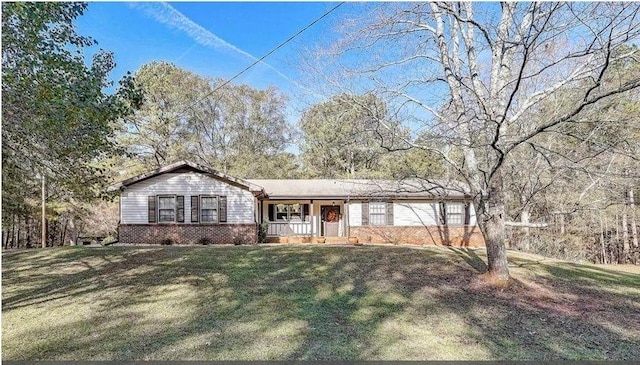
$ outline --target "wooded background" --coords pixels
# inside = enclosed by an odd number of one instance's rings
[[[345,32],[341,42],[330,44],[331,53],[343,56],[357,50],[367,62],[314,76],[330,89],[327,99],[306,107],[299,121],[286,120],[287,96],[274,87],[262,90],[200,75],[167,62],[150,62],[121,80],[115,94],[103,91],[112,84],[107,75],[114,68],[113,54],[101,50],[87,63],[81,51],[96,41],[76,33],[72,22],[87,9],[84,3],[3,3],[2,148],[2,240],[4,249],[42,246],[41,195],[44,181],[47,234],[44,246],[70,245],[80,235],[117,237],[118,209],[113,195],[106,192],[107,185],[178,160],[188,159],[241,178],[338,178],[421,179],[432,182],[467,181],[481,216],[501,204],[502,233],[495,236],[511,248],[578,261],[602,263],[640,263],[636,200],[640,185],[640,68],[638,4],[503,4],[497,19],[479,16],[472,4],[431,3],[378,5],[358,22],[362,32]],[[336,80],[367,76],[374,86],[350,90]],[[323,62],[326,52],[309,53],[307,62]],[[570,42],[566,33],[581,31],[583,42]],[[489,56],[492,66],[484,70],[477,59]],[[421,92],[431,87],[438,91],[427,97]],[[395,48],[384,47],[366,48],[375,44],[393,44]],[[389,71],[400,78],[382,79]]]

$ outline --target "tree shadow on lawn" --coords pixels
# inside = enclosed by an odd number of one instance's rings
[[[593,266],[565,263],[547,264],[519,258],[509,258],[510,263],[522,269],[512,269],[512,274],[516,279],[513,287],[503,290],[496,290],[472,284],[465,290],[473,295],[473,301],[464,300],[469,297],[461,292],[441,298],[443,302],[451,303],[447,310],[454,310],[467,314],[466,321],[473,326],[474,341],[484,342],[498,358],[537,359],[636,359],[640,357],[640,275],[623,273]],[[472,265],[468,260],[469,255],[475,262],[479,257],[473,252],[459,252],[460,256]],[[487,310],[493,311],[495,316],[487,316]]]
[[[3,293],[2,308],[3,312],[10,310],[69,297],[77,297],[115,287],[121,290],[133,290],[140,285],[141,278],[133,276],[127,278],[122,276],[133,269],[146,265],[155,264],[157,259],[163,256],[160,250],[143,250],[115,253],[110,250],[86,249],[66,249],[49,256],[42,256],[29,259],[28,252],[7,257],[3,256],[3,268],[2,275]],[[24,288],[25,280],[29,285]]]
[[[627,312],[638,298],[612,293],[603,295],[581,280],[557,283],[564,273],[552,272],[557,267],[541,267],[553,277],[534,277],[511,289],[496,291],[470,285],[485,263],[473,250],[452,250],[456,256],[446,251],[388,247],[296,247],[130,248],[84,249],[63,251],[52,259],[29,260],[28,254],[3,259],[3,312],[38,310],[66,313],[74,319],[44,327],[29,328],[4,335],[3,346],[11,360],[34,359],[118,359],[122,360],[177,359],[275,360],[304,359],[569,359],[627,359],[640,357],[635,345],[640,338],[633,326],[638,320],[638,312]],[[597,311],[579,305],[581,292],[601,303]],[[84,318],[75,318],[64,306],[84,306],[89,309]],[[49,268],[69,265],[69,261],[78,266],[75,271],[50,273]],[[22,345],[19,353],[12,348],[17,336],[35,339]],[[438,340],[450,341],[451,353],[442,354]],[[31,280],[34,270],[37,278],[32,287],[17,289],[24,280]],[[29,261],[30,271],[16,270],[23,261]],[[616,315],[620,307],[625,309],[626,316]],[[619,285],[612,273],[603,274]]]

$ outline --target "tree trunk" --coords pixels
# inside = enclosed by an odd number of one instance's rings
[[[42,224],[41,231],[42,249],[47,247],[47,232],[46,209],[46,199],[45,178],[43,174],[42,180],[41,203],[41,220]]]
[[[17,225],[16,245],[19,249],[20,245],[20,237],[21,233],[20,218],[18,218]]]
[[[638,227],[637,229],[636,216],[634,194],[633,189],[629,189],[628,194],[628,200],[630,211],[630,219],[631,229],[632,243],[634,248],[638,248],[639,246]]]
[[[32,238],[32,229],[31,220],[30,216],[25,216],[26,230],[26,248],[31,248]]]
[[[76,245],[78,234],[78,227],[76,223],[75,217],[71,216],[69,223],[69,244],[72,245]]]
[[[488,265],[488,273],[492,278],[502,284],[508,283],[510,279],[505,244],[505,224],[506,218],[505,214],[504,193],[504,188],[500,172],[496,172],[495,178],[490,187],[488,193],[481,195],[480,200],[477,206],[479,221],[479,226],[484,236],[487,251]]]
[[[528,206],[526,206],[527,202],[526,196],[521,195],[521,204],[523,204],[523,208],[521,213],[520,220],[523,225],[522,229],[523,233],[522,243],[524,250],[529,251],[530,249],[530,228],[528,225],[530,222],[530,214]]]
[[[623,245],[622,255],[620,259],[620,263],[625,263],[628,261],[630,253],[629,235],[626,206],[622,214],[621,224],[622,224],[621,231],[622,229],[622,247]]]
[[[68,219],[65,219],[65,222],[61,231],[60,238],[60,242],[59,246],[64,246],[65,239],[68,225]]]
[[[15,214],[12,218],[11,231],[10,238],[11,236],[10,242],[10,246],[11,248],[15,248]]]
[[[599,216],[600,230],[600,242],[601,246],[602,264],[607,264],[607,257],[605,241],[605,231],[606,229],[603,223],[602,217],[601,213]]]

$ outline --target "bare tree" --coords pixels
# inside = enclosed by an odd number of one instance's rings
[[[361,92],[374,92],[396,110],[395,116],[402,115],[413,132],[427,131],[441,142],[427,145],[407,140],[413,148],[424,149],[439,155],[466,185],[473,197],[480,228],[485,238],[488,256],[488,276],[499,283],[510,280],[505,248],[505,167],[521,149],[533,149],[538,154],[557,156],[551,144],[540,145],[539,140],[547,141],[555,135],[589,139],[611,121],[586,118],[588,114],[612,101],[618,95],[640,87],[640,78],[627,79],[616,77],[614,63],[638,56],[638,49],[628,45],[637,42],[640,29],[639,4],[635,3],[435,3],[378,5],[363,18],[345,23],[346,35],[328,52],[340,62],[324,63],[330,66],[330,73],[340,75],[333,84],[338,90],[347,84]],[[559,106],[539,118],[539,108],[554,96]],[[523,170],[530,168],[530,161],[517,161]],[[383,128],[387,121],[379,120]],[[582,133],[573,133],[577,127]]]

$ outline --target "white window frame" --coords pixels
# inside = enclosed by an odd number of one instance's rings
[[[177,196],[175,195],[168,195],[164,194],[166,195],[157,195],[157,199],[156,204],[157,206],[156,211],[157,223],[173,223],[177,222]],[[161,220],[161,213],[160,215],[161,210],[172,210],[167,208],[163,209],[161,207],[160,200],[164,198],[172,198],[173,200],[173,220]]]
[[[386,202],[373,201],[375,202],[369,202],[369,225],[380,226],[387,225],[387,219]]]
[[[209,224],[214,223],[219,223],[219,197],[216,195],[199,195],[199,213],[198,211],[199,218],[199,223]],[[203,218],[203,212],[207,210],[215,211],[215,220],[208,220],[206,222]],[[203,199],[213,199],[215,203],[215,208],[203,208]]]
[[[273,212],[274,222],[306,222],[310,221],[308,215],[306,216],[304,215],[305,207],[303,207],[309,203],[271,203],[273,208]],[[292,206],[297,204],[299,207],[299,213],[292,213]],[[286,212],[278,212],[278,206],[280,205],[286,207]],[[278,218],[279,213],[281,216],[285,214],[285,218]],[[298,218],[292,221],[292,217],[296,217]]]
[[[461,226],[465,224],[465,202],[445,202],[445,208],[446,216],[445,221],[447,225],[456,226]],[[451,207],[459,207],[460,211],[453,212]]]

